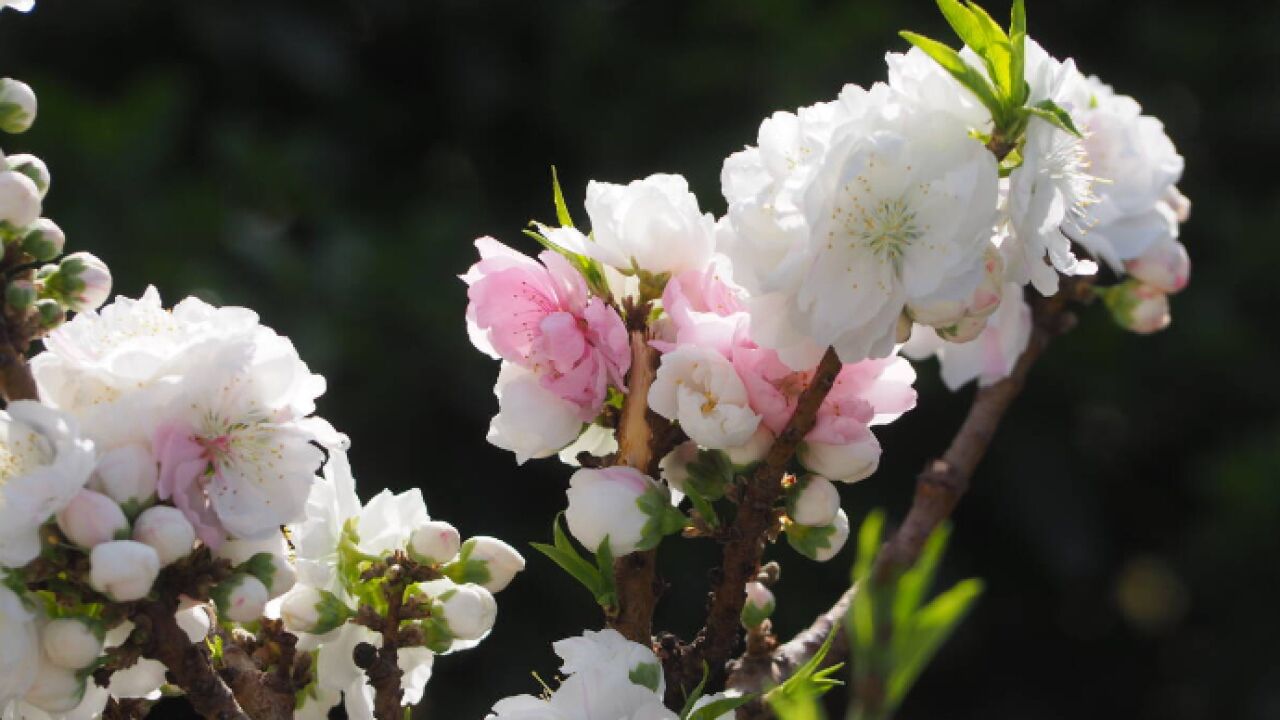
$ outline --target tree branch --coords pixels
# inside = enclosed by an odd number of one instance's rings
[[[777,524],[775,505],[783,491],[782,480],[798,445],[814,426],[818,410],[829,392],[842,366],[835,350],[828,348],[815,371],[812,379],[798,400],[796,410],[760,465],[742,486],[737,515],[728,531],[720,566],[710,599],[706,623],[692,644],[675,646],[667,642],[662,649],[668,676],[668,700],[676,699],[682,688],[689,689],[700,679],[704,662],[709,669],[713,686],[718,684],[725,674],[725,665],[739,642],[741,627],[740,617],[745,598],[745,586],[757,576],[766,541]]]
[[[177,609],[177,594],[160,593],[161,600],[138,603],[134,619],[136,624],[145,619],[149,639],[144,648],[144,655],[162,663],[167,667],[174,684],[181,688],[197,713],[213,720],[249,720],[249,716],[241,707],[230,689],[214,670],[210,651],[206,643],[192,643],[187,635],[177,624],[175,617]]]

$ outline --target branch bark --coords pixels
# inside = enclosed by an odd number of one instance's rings
[[[249,716],[241,707],[232,692],[213,668],[210,650],[205,643],[192,643],[187,635],[177,624],[175,617],[177,602],[175,593],[170,600],[148,601],[137,605],[135,621],[145,617],[151,638],[144,649],[145,656],[163,663],[167,667],[174,684],[183,689],[196,712],[202,716],[214,720],[249,720]]]
[[[655,378],[659,360],[659,353],[649,345],[648,333],[641,328],[630,332],[632,362],[628,382],[628,393],[622,407],[617,433],[619,446],[616,463],[634,468],[652,477],[656,476],[661,455],[657,444],[668,435],[669,422],[649,410],[647,400],[649,390]],[[615,559],[614,572],[618,601],[616,612],[608,618],[608,624],[629,640],[646,645],[652,644],[652,620],[660,591],[656,573],[656,550],[650,550],[631,554]]]
[[[931,532],[948,517],[969,487],[972,476],[993,441],[1003,417],[1024,388],[1031,369],[1053,339],[1075,325],[1075,315],[1069,311],[1069,303],[1089,301],[1090,282],[1087,278],[1064,278],[1060,292],[1051,298],[1032,297],[1034,323],[1028,344],[1008,378],[977,391],[965,419],[942,456],[930,462],[918,477],[915,494],[904,522],[878,554],[872,577],[881,582],[914,564]],[[726,687],[744,692],[761,692],[786,680],[794,671],[808,661],[832,633],[836,634],[826,662],[833,665],[848,656],[848,642],[844,620],[857,587],[850,587],[829,610],[817,618],[812,625],[766,657],[745,656],[734,663]],[[762,703],[752,703],[738,710],[738,720],[766,720],[773,715]]]
[[[798,400],[796,409],[787,425],[776,439],[762,463],[742,487],[737,513],[722,552],[722,561],[711,595],[706,623],[692,644],[663,648],[668,676],[668,701],[677,698],[681,688],[689,689],[700,679],[704,661],[710,672],[710,686],[717,686],[725,676],[725,665],[738,645],[741,631],[740,617],[745,598],[745,586],[757,576],[766,541],[776,522],[775,505],[783,491],[782,480],[798,445],[814,426],[818,410],[829,392],[842,365],[835,351],[828,347],[808,385]]]

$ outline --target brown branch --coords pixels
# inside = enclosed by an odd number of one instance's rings
[[[811,381],[798,400],[796,410],[761,464],[741,488],[736,518],[728,531],[722,554],[722,562],[714,582],[706,623],[692,644],[675,646],[671,643],[664,643],[663,652],[668,678],[668,700],[676,702],[682,689],[689,689],[700,680],[704,662],[710,671],[711,686],[717,686],[725,676],[725,666],[739,642],[741,629],[740,616],[745,599],[745,586],[760,572],[760,562],[767,539],[776,525],[775,504],[783,492],[782,479],[798,445],[814,426],[818,410],[829,392],[842,365],[835,351],[829,347],[815,371]]]
[[[628,392],[620,414],[617,433],[619,446],[616,463],[640,470],[649,476],[656,476],[662,455],[660,446],[669,435],[669,422],[649,410],[647,399],[650,388],[655,378],[660,354],[650,345],[647,331],[635,328],[630,334],[632,361],[628,381]],[[608,624],[630,640],[647,645],[652,643],[652,619],[661,588],[656,576],[656,551],[650,550],[630,554],[616,559],[614,565],[615,586],[617,590],[618,606],[608,615]]]
[[[297,638],[284,630],[282,621],[263,619],[258,638],[248,637],[241,642],[224,633],[224,648],[220,671],[221,675],[247,713],[257,720],[286,720],[293,716],[297,692],[310,682],[310,655],[296,653]]]
[[[210,651],[206,643],[192,643],[186,633],[177,624],[175,617],[177,609],[177,594],[162,594],[160,600],[143,602],[137,605],[134,621],[148,634],[148,640],[143,648],[145,656],[163,663],[167,668],[173,684],[181,688],[197,713],[213,720],[249,720],[249,716],[241,707],[230,689],[214,670]]]
[[[382,634],[382,647],[375,649],[367,643],[361,643],[355,649],[353,658],[356,665],[364,670],[375,692],[374,715],[379,720],[399,720],[403,714],[401,702],[403,695],[402,681],[403,673],[398,662],[399,633],[404,590],[394,566],[388,570],[388,581],[385,588],[385,595],[388,605],[386,613],[380,617],[377,629]]]

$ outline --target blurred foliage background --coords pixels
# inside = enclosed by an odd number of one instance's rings
[[[557,164],[577,214],[587,178],[624,182],[661,170],[687,174],[707,211],[723,212],[717,178],[723,157],[753,141],[759,120],[771,112],[833,97],[843,83],[882,80],[884,51],[905,49],[901,27],[951,39],[932,3],[925,0],[492,1],[488,0],[41,0],[32,15],[0,14],[0,72],[32,83],[42,103],[37,126],[4,146],[44,157],[55,179],[45,211],[66,229],[72,248],[92,250],[110,263],[120,292],[134,297],[152,282],[172,301],[188,294],[256,308],[330,383],[320,411],[354,438],[353,459],[364,492],[421,486],[431,511],[469,534],[493,534],[520,546],[546,539],[570,472],[552,459],[522,467],[484,441],[497,366],[468,346],[463,324],[464,286],[456,278],[473,260],[472,238],[489,233],[532,252],[518,231],[531,218],[551,219],[548,167]],[[959,511],[942,583],[982,576],[989,591],[903,707],[902,718],[1280,718],[1280,633],[1274,589],[1280,586],[1280,384],[1276,383],[1280,192],[1274,169],[1280,147],[1280,3],[1178,4],[1167,0],[1030,0],[1030,32],[1059,57],[1071,56],[1161,117],[1188,162],[1182,188],[1195,204],[1183,236],[1194,262],[1192,287],[1174,300],[1174,326],[1154,338],[1124,334],[1096,306],[1038,368]],[[529,671],[555,675],[549,642],[599,622],[589,597],[530,551],[528,572],[502,596],[497,631],[477,650],[439,660],[420,718],[480,719],[495,698],[538,689]],[[878,475],[844,492],[854,522],[876,505],[902,516],[916,470],[946,444],[970,394],[949,395],[926,365],[919,408],[881,434],[886,453]],[[829,604],[846,583],[852,552],[822,566],[803,561],[783,545],[771,552],[785,567],[776,624],[787,635]],[[688,636],[696,629],[715,549],[705,542],[668,541],[659,557],[670,588],[659,625]]]

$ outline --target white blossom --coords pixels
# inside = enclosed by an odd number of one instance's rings
[[[684,345],[664,354],[648,396],[649,407],[660,416],[679,423],[686,434],[702,446],[719,449],[737,447],[748,443],[760,423],[760,416],[751,409],[746,387],[729,360],[717,351],[700,346]]]
[[[715,222],[711,215],[701,213],[696,197],[689,191],[687,182],[682,176],[658,174],[624,185],[593,181],[588,184],[585,206],[591,221],[592,240],[582,244],[582,251],[606,264],[623,271],[642,270],[655,275],[666,273],[674,275],[687,270],[700,270],[709,263],[714,247]]]
[[[14,401],[4,410],[0,410],[0,566],[21,567],[36,558],[40,551],[39,527],[67,505],[84,486],[93,467],[94,459],[92,443],[79,437],[77,424],[69,417],[33,401]]]
[[[0,568],[0,712],[10,703],[22,697],[34,682],[40,645],[37,633],[34,611],[4,583],[4,570]]]
[[[519,465],[530,459],[551,456],[575,440],[582,428],[578,407],[544,387],[535,373],[512,363],[503,362],[494,391],[499,400],[499,412],[492,420],[487,438],[492,445],[515,452]]]

